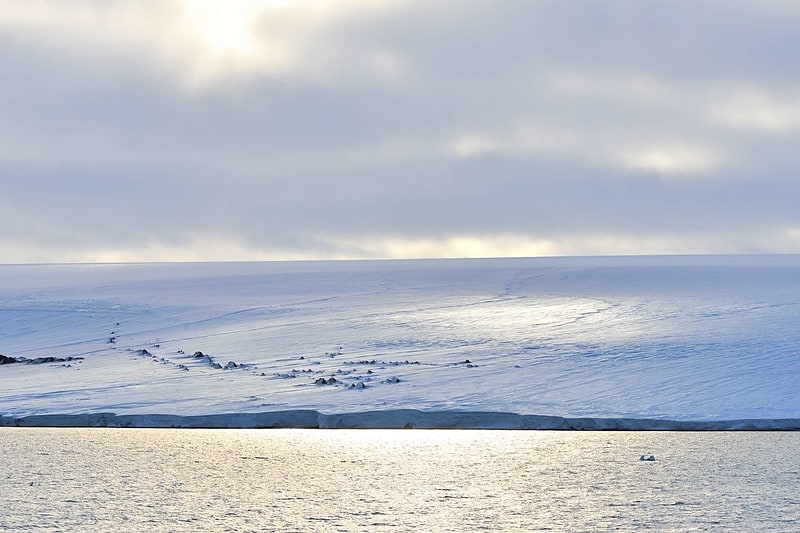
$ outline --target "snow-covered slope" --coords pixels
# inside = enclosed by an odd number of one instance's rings
[[[393,410],[494,412],[571,417],[694,420],[771,419],[800,418],[800,256],[745,256],[259,263],[83,265],[0,265],[0,354],[17,361],[0,365],[0,414],[7,420],[33,415],[94,413],[196,415],[312,410],[330,415]]]

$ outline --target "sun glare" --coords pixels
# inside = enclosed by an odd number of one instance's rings
[[[284,5],[288,1],[270,1],[242,0],[234,2],[219,2],[211,0],[196,0],[185,2],[185,9],[191,30],[207,47],[216,52],[227,53],[245,53],[250,47],[252,40],[252,26],[260,12],[266,8]]]
[[[268,72],[279,71],[289,63],[288,46],[281,40],[285,37],[272,34],[265,35],[260,25],[272,10],[276,16],[279,10],[289,8],[296,0],[230,0],[226,2],[211,0],[184,0],[182,4],[182,23],[183,37],[190,46],[188,54],[184,58],[187,86],[191,89],[201,88],[229,73]]]

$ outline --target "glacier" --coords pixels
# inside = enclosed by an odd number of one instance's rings
[[[743,255],[739,256],[663,256],[275,262],[0,265],[0,426],[505,428],[512,429],[800,429],[800,255]]]

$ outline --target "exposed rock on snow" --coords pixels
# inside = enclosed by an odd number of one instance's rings
[[[65,357],[55,357],[49,356],[30,359],[23,357],[12,357],[0,355],[0,365],[4,365],[16,363],[31,365],[39,365],[47,363],[60,363],[74,361],[79,361],[84,359],[84,357],[71,356]]]

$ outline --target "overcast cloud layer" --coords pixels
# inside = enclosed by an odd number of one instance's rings
[[[0,262],[567,255],[579,254],[800,252],[800,182],[796,176],[800,163],[800,3],[784,1],[613,2],[528,0],[407,2],[398,0],[81,2],[4,0],[0,12]]]

